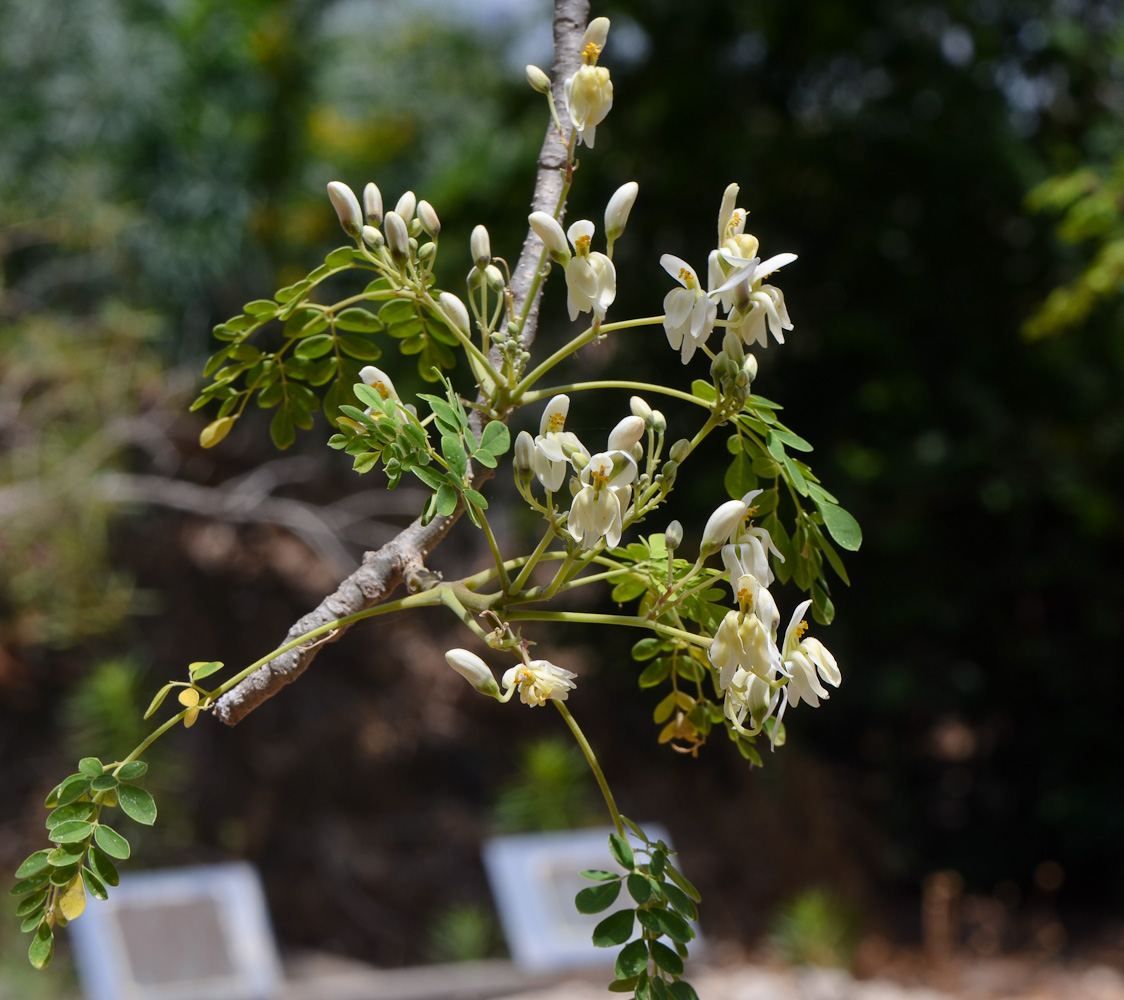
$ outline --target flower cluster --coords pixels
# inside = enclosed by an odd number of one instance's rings
[[[525,430],[516,439],[516,472],[525,471],[527,479],[520,481],[525,485],[531,470],[549,495],[561,490],[571,468],[576,475],[569,481],[573,498],[566,520],[566,531],[582,547],[590,550],[602,541],[611,549],[619,544],[625,524],[632,515],[633,487],[639,477],[639,463],[644,454],[642,440],[649,426],[665,423],[663,416],[638,397],[632,399],[632,414],[619,421],[609,434],[605,450],[592,455],[576,435],[564,428],[571,400],[561,393],[550,400],[542,415],[539,434],[532,439]]]
[[[708,256],[707,288],[704,292],[698,273],[687,262],[672,254],[664,254],[659,263],[682,286],[669,292],[664,299],[665,331],[672,348],[680,352],[685,365],[705,343],[716,324],[719,306],[728,314],[722,324],[732,331],[744,345],[767,346],[767,333],[771,333],[778,343],[784,343],[784,331],[793,329],[781,290],[764,280],[797,257],[793,253],[782,253],[763,261],[758,254],[758,240],[744,231],[747,212],[735,205],[739,187],[733,183],[725,190],[718,220],[718,246]]]
[[[753,491],[741,499],[722,504],[707,522],[700,559],[714,553],[719,547],[738,608],[727,613],[716,631],[708,655],[718,674],[719,685],[724,694],[724,713],[735,729],[748,736],[761,732],[770,718],[774,718],[770,738],[775,746],[786,707],[804,701],[818,708],[819,699],[829,697],[821,681],[837,687],[842,679],[833,655],[815,638],[802,638],[808,624],[802,619],[812,602],[808,599],[796,607],[782,641],[778,646],[779,609],[767,586],[775,579],[769,561],[770,554],[784,561],[766,529],[751,524],[752,500],[762,491]]]

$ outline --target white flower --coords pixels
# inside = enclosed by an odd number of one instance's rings
[[[570,690],[575,689],[574,679],[578,675],[559,667],[542,658],[523,664],[517,664],[504,673],[502,680],[503,686],[508,689],[518,686],[521,700],[524,704],[535,706],[544,705],[547,700],[565,701]]]
[[[765,627],[771,639],[775,643],[780,620],[779,610],[769,590],[753,575],[746,573],[731,582],[735,599],[743,611],[751,611]]]
[[[828,691],[820,684],[820,679],[836,688],[842,679],[836,660],[821,642],[814,638],[801,639],[808,625],[802,618],[812,602],[807,599],[795,609],[785,634],[782,652],[785,666],[792,675],[788,685],[788,702],[794,706],[803,700],[818,708],[820,698],[828,699]]]
[[[608,69],[595,65],[604,46],[609,26],[609,19],[601,17],[590,22],[583,37],[581,54],[584,63],[576,73],[565,81],[564,90],[567,111],[581,142],[593,149],[597,126],[607,115],[612,106],[613,88]]]
[[[569,463],[563,447],[564,442],[571,446],[575,443],[581,447],[575,435],[569,435],[574,441],[568,441],[564,432],[564,426],[570,403],[568,396],[561,394],[550,399],[540,421],[540,433],[534,440],[533,466],[536,476],[548,492],[557,492],[564,483]]]
[[[730,610],[719,625],[708,653],[710,661],[719,672],[719,686],[726,690],[730,685],[735,671],[739,668],[769,680],[779,672],[783,672],[783,662],[768,629],[755,614]]]
[[[403,404],[389,376],[380,369],[372,365],[368,365],[361,369],[359,373],[361,380],[376,391],[383,400],[393,399],[399,409],[416,417],[416,408],[411,404]],[[372,411],[369,406],[365,411],[369,416]]]
[[[783,292],[775,286],[763,283],[765,278],[798,258],[794,253],[782,253],[755,264],[751,271],[737,282],[727,281],[729,301],[733,308],[729,315],[730,326],[747,346],[756,343],[763,347],[768,345],[767,333],[771,333],[778,343],[784,343],[784,331],[793,329],[784,301]],[[723,253],[722,258],[734,268],[744,267],[744,259]]]
[[[591,221],[579,220],[571,225],[567,233],[575,252],[566,266],[566,281],[568,293],[568,308],[571,321],[575,320],[580,313],[592,310],[597,320],[603,320],[608,307],[614,301],[616,293],[616,272],[611,260],[603,253],[590,251],[590,247],[595,228]]]
[[[775,578],[768,559],[770,553],[784,563],[784,557],[774,543],[768,530],[762,527],[747,525],[743,519],[729,536],[729,544],[723,546],[721,556],[736,595],[736,584],[740,577],[747,574],[751,575],[765,587],[769,586]],[[741,498],[746,505],[746,516],[751,516],[756,509],[749,506],[754,498],[764,491],[755,489]]]
[[[495,697],[500,697],[500,692],[492,671],[480,657],[470,651],[460,648],[456,648],[446,652],[445,657],[450,666],[465,678],[478,692]]]
[[[592,455],[580,476],[582,487],[573,500],[567,524],[568,531],[574,539],[586,548],[593,548],[603,537],[610,548],[618,546],[623,529],[623,517],[631,498],[631,484],[637,476],[637,465],[632,456],[622,451],[611,451]]]
[[[380,396],[384,400],[392,397],[395,401],[402,402],[389,376],[382,370],[372,365],[368,365],[361,369],[359,373],[361,380],[367,385],[373,388]]]
[[[665,315],[664,325],[669,343],[674,350],[681,350],[682,364],[688,363],[700,345],[704,344],[713,329],[717,314],[717,304],[700,286],[697,275],[687,262],[671,254],[663,254],[660,259],[661,266],[683,287],[669,291],[663,302]]]

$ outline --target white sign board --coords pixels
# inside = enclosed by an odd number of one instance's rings
[[[239,863],[136,873],[122,877],[119,887],[109,888],[109,900],[90,899],[85,912],[68,927],[83,991],[88,1000],[267,1000],[277,992],[281,980],[280,967],[258,874],[249,864]]]
[[[588,915],[576,911],[573,899],[580,890],[596,884],[579,876],[580,870],[599,869],[615,872],[622,871],[609,852],[608,839],[611,828],[495,837],[482,847],[485,866],[512,959],[518,967],[535,972],[562,970],[583,966],[612,965],[619,949],[594,947],[591,938],[593,929],[605,916],[632,903],[627,892],[603,913]],[[656,824],[643,826],[652,841],[661,840],[672,846],[666,830]],[[630,833],[630,841],[635,848],[640,842]]]

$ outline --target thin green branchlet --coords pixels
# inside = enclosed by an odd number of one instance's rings
[[[713,733],[723,733],[754,766],[785,741],[784,713],[803,702],[815,708],[842,679],[836,660],[817,637],[807,636],[806,612],[826,626],[834,615],[825,567],[848,583],[839,551],[859,549],[860,529],[803,459],[813,446],[779,419],[780,405],[754,392],[758,366],[753,353],[793,330],[782,290],[766,281],[797,258],[786,252],[762,259],[733,183],[721,194],[716,240],[704,274],[670,253],[659,260],[674,282],[660,315],[610,319],[620,277],[611,257],[640,193],[636,182],[624,182],[606,206],[602,239],[589,219],[561,227],[580,143],[591,149],[615,102],[609,70],[598,63],[608,39],[609,20],[596,17],[581,40],[581,67],[562,84],[571,131],[560,120],[545,73],[528,66],[528,82],[544,96],[566,159],[554,212],[531,212],[527,225],[543,242],[536,269],[518,298],[510,270],[481,224],[471,233],[463,298],[434,284],[442,224],[434,207],[408,191],[386,213],[378,186],[368,182],[360,200],[344,182],[331,182],[328,195],[352,244],[333,251],[308,275],[215,328],[222,346],[204,370],[212,380],[192,406],[219,409],[200,437],[204,448],[220,444],[251,401],[275,410],[270,436],[283,449],[322,407],[335,430],[327,445],[350,456],[359,475],[379,469],[392,489],[409,476],[427,492],[418,524],[465,515],[482,532],[492,563],[459,581],[416,574],[416,592],[319,624],[209,689],[202,682],[225,667],[217,661],[198,661],[156,693],[146,719],[175,691],[181,707],[123,760],[106,765],[87,757],[48,797],[50,849],[34,853],[17,872],[23,928],[33,934],[30,961],[41,968],[52,956],[54,928],[81,914],[86,894],[105,895],[129,844],[100,818],[114,804],[140,823],[155,821],[155,805],[139,783],[146,767],[138,757],[178,724],[189,726],[249,676],[288,652],[328,641],[358,620],[425,607],[445,607],[503,671],[500,680],[480,653],[457,646],[445,659],[478,692],[502,704],[555,705],[594,774],[614,827],[609,849],[624,873],[584,872],[595,884],[577,895],[578,910],[601,913],[626,889],[632,904],[603,919],[592,934],[597,946],[621,946],[612,989],[641,998],[691,1000],[695,992],[682,978],[699,894],[672,864],[670,850],[620,813],[592,746],[566,703],[580,677],[531,651],[535,624],[550,625],[549,641],[559,646],[567,626],[634,629],[644,633],[633,646],[639,690],[667,689],[652,711],[659,743],[696,757]],[[671,349],[705,376],[662,383],[610,378],[540,386],[584,347],[608,336],[649,340],[660,326]],[[713,511],[645,534],[637,530],[666,504],[684,467],[714,468],[712,434],[726,430],[725,499],[715,498]],[[542,283],[561,268],[569,320],[589,319],[568,341],[535,361],[525,334]],[[492,529],[486,484],[508,454],[518,495],[541,525],[530,551]],[[570,409],[619,405],[619,418],[604,442],[583,441],[567,425]],[[394,343],[435,391],[404,400],[390,373],[374,365]],[[331,305],[315,299],[326,278],[356,273],[368,283]],[[698,419],[674,428],[650,400],[662,397],[693,404]],[[783,635],[773,583],[791,584],[804,593]],[[456,367],[474,383],[465,395],[446,374]],[[596,611],[606,589],[621,613]],[[519,433],[512,448],[511,421],[539,425]],[[563,593],[566,611],[550,606]]]

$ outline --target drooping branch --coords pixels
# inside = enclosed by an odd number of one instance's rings
[[[324,624],[371,607],[387,599],[403,582],[411,593],[429,587],[434,579],[425,566],[425,559],[448,533],[462,512],[460,506],[451,516],[434,518],[427,526],[416,520],[389,543],[365,555],[362,565],[342,582],[336,590],[290,628],[284,642],[292,641]],[[553,24],[555,55],[552,70],[556,103],[563,130],[562,136],[552,122],[548,128],[538,162],[531,210],[554,212],[563,191],[568,142],[572,128],[566,113],[562,84],[580,65],[580,41],[588,20],[589,0],[555,0]],[[286,685],[297,679],[307,668],[326,640],[319,640],[272,659],[216,701],[213,712],[221,721],[233,726]],[[512,274],[511,286],[517,310],[522,308],[535,285],[543,245],[530,230]],[[524,347],[529,347],[536,335],[542,283],[538,284],[523,330]],[[336,641],[346,629],[340,628],[327,641]]]

